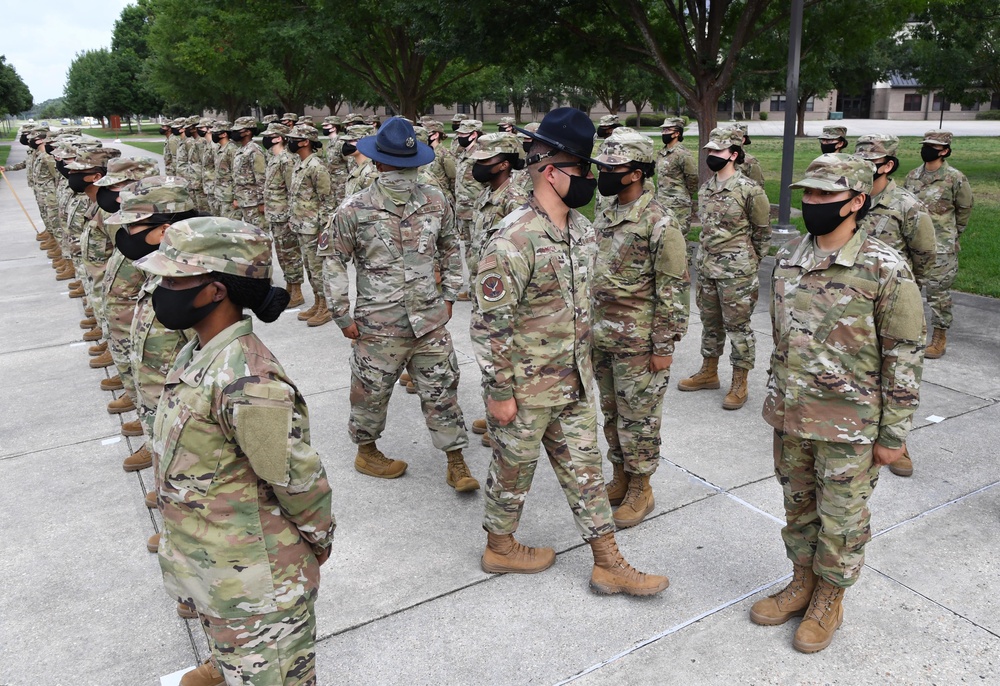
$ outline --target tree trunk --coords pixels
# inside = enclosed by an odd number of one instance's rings
[[[796,111],[797,122],[796,129],[796,137],[805,137],[804,126],[807,101],[811,96],[806,97],[800,97],[797,102]]]
[[[513,106],[515,120],[519,125],[522,121],[523,104],[514,103]]]
[[[337,96],[331,94],[326,96],[325,103],[330,112],[331,115],[336,115],[344,101]]]
[[[710,133],[718,125],[718,114],[717,109],[719,97],[718,92],[706,91],[698,92],[699,99],[694,101],[688,101],[688,106],[692,109],[699,126],[699,138],[698,151],[700,180],[703,183],[712,175],[705,164],[706,152],[704,147],[708,142]]]

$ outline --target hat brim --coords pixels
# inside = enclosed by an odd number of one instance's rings
[[[147,273],[163,277],[170,277],[174,278],[210,274],[211,270],[203,266],[187,264],[171,260],[163,253],[158,250],[135,261],[134,266]]]
[[[119,211],[111,215],[104,220],[105,224],[118,225],[125,225],[137,223],[152,216],[152,213],[147,213],[127,212],[119,210]]]
[[[923,139],[920,144],[925,144],[938,145],[950,147],[950,143],[946,143],[939,140],[931,139]]]
[[[355,144],[357,149],[364,155],[373,161],[400,168],[414,168],[428,164],[435,159],[435,150],[428,145],[415,140],[416,154],[406,156],[389,154],[378,149],[376,142],[376,134],[358,139]]]
[[[714,141],[710,141],[704,145],[702,149],[719,151],[720,150],[727,150],[731,148],[731,146],[727,146],[725,147],[718,143]]]
[[[807,178],[789,185],[789,189],[804,189],[808,188],[831,192],[840,192],[853,190],[833,183],[835,182]]]
[[[479,161],[506,154],[518,154],[514,151],[499,152],[494,150],[487,150],[477,149],[467,157],[471,159]]]
[[[519,127],[514,127],[515,131],[525,136],[534,140],[538,140],[560,151],[588,162],[591,164],[600,164],[594,157],[583,155],[570,149],[563,144],[537,132],[531,132]]]

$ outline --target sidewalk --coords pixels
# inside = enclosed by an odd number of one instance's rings
[[[658,510],[645,523],[618,535],[623,553],[639,569],[670,575],[672,586],[657,598],[602,597],[588,591],[591,554],[580,539],[553,473],[542,457],[518,536],[525,544],[554,546],[559,554],[553,569],[534,576],[491,576],[480,571],[482,493],[458,495],[445,485],[445,457],[433,449],[415,397],[396,390],[382,447],[411,465],[405,477],[389,482],[356,474],[347,431],[350,345],[333,325],[309,329],[289,312],[273,324],[254,324],[309,402],[313,442],[323,457],[333,489],[338,528],[317,606],[319,684],[598,684],[803,683],[945,683],[1000,680],[1000,529],[1000,465],[992,452],[1000,441],[1000,300],[958,294],[947,356],[925,365],[922,401],[909,442],[916,474],[904,480],[884,470],[871,503],[874,536],[860,582],[845,597],[845,622],[830,648],[813,656],[798,654],[790,645],[796,622],[772,628],[754,626],[747,617],[748,606],[791,573],[779,535],[783,517],[780,490],[772,474],[771,430],[759,416],[771,346],[766,293],[753,321],[759,345],[748,406],[734,413],[719,408],[725,390],[666,394],[662,462],[653,480]],[[163,589],[158,564],[144,544],[161,522],[142,505],[152,474],[124,474],[120,462],[142,443],[120,437],[120,419],[104,411],[113,394],[98,390],[106,370],[92,371],[78,325],[83,309],[56,281],[8,187],[0,187],[0,330],[0,370],[7,392],[0,424],[0,481],[6,488],[0,507],[0,637],[0,686],[48,684],[156,685],[162,676],[193,666],[208,654],[198,622],[180,620]],[[459,391],[467,422],[481,415],[478,374],[468,338],[469,303],[457,303],[451,326],[463,375]],[[694,311],[690,331],[677,348],[674,381],[698,368],[700,324]],[[484,482],[490,453],[474,437],[466,457],[475,476]],[[7,175],[41,227],[22,171]],[[14,143],[10,161],[22,160],[23,148]]]

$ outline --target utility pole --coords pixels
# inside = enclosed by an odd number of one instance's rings
[[[787,77],[785,100],[786,104],[785,111],[780,192],[778,222],[772,231],[772,244],[780,245],[799,235],[797,228],[790,223],[791,201],[791,190],[789,186],[792,182],[794,167],[795,137],[797,108],[789,110],[788,103],[797,103],[798,95],[802,26],[803,22],[803,8],[804,0],[792,0],[791,11]]]

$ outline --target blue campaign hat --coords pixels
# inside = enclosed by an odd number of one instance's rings
[[[579,109],[568,107],[561,107],[547,113],[536,131],[529,131],[516,127],[517,131],[533,139],[539,140],[558,150],[572,155],[594,164],[598,163],[592,156],[593,148],[596,135],[596,128],[588,116]],[[538,162],[528,158],[528,165]]]
[[[428,164],[436,158],[433,148],[417,140],[412,124],[398,116],[389,119],[380,126],[376,135],[362,138],[357,141],[356,146],[361,153],[374,161],[400,168],[412,168]]]

